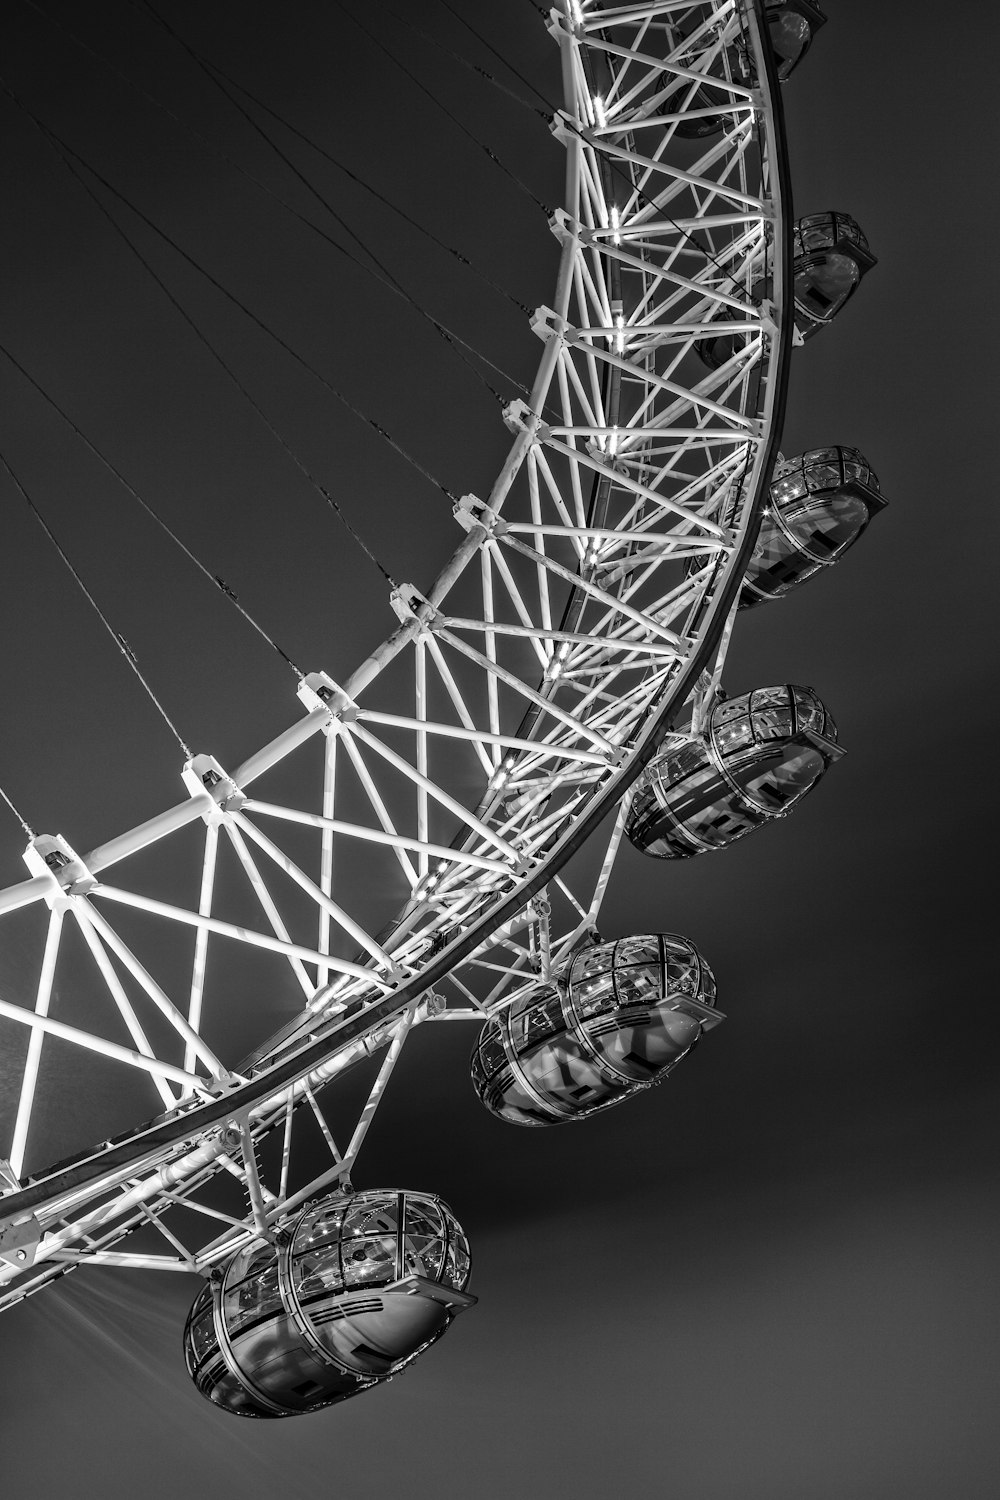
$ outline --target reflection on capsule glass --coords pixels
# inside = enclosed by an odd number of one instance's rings
[[[476,1301],[464,1291],[471,1270],[467,1238],[448,1207],[435,1195],[397,1190],[369,1190],[355,1194],[337,1193],[305,1207],[273,1244],[258,1239],[236,1253],[216,1280],[205,1285],[193,1304],[185,1327],[184,1352],[189,1374],[203,1395],[229,1412],[250,1417],[276,1417],[299,1414],[342,1401],[402,1369],[442,1335],[458,1312]]]
[[[641,852],[660,858],[687,857],[728,845],[763,824],[787,814],[815,786],[831,764],[843,754],[833,720],[814,691],[794,684],[759,689],[718,704],[711,713],[705,734],[662,750],[638,778],[625,826],[626,835]]]
[[[859,450],[837,446],[812,450],[779,463],[774,470],[756,544],[746,575],[740,602],[742,609],[787,594],[791,589],[837,561],[857,541],[875,514],[886,506],[877,477]]]
[[[530,1126],[580,1120],[662,1080],[692,1047],[702,1032],[724,1019],[715,1007],[715,982],[707,963],[692,943],[674,934],[651,934],[597,944],[576,954],[559,981],[537,986],[484,1025],[472,1057],[472,1079],[478,1095],[487,1108],[507,1122]]]

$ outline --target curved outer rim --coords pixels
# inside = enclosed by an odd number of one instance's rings
[[[354,1018],[315,1029],[308,1044],[282,1057],[218,1099],[198,1105],[119,1144],[80,1159],[2,1199],[3,1220],[18,1219],[66,1194],[90,1185],[113,1186],[126,1169],[151,1169],[176,1154],[170,1148],[194,1146],[214,1127],[265,1102],[324,1063],[345,1046],[385,1026],[521,910],[584,843],[649,762],[716,649],[741,590],[768,490],[767,481],[778,451],[786,397],[793,328],[791,267],[793,220],[783,112],[774,59],[765,37],[764,0],[739,0],[764,65],[768,109],[761,110],[760,127],[766,134],[770,192],[780,237],[774,245],[773,288],[781,312],[779,332],[772,351],[773,378],[763,419],[765,433],[754,492],[745,514],[742,532],[729,560],[728,576],[713,596],[701,620],[699,646],[668,687],[658,708],[652,713],[626,764],[612,772],[541,864],[512,891],[498,899],[417,974]],[[345,687],[357,692],[370,658]],[[384,643],[389,649],[406,634],[404,628]],[[565,258],[560,264],[560,285],[564,274]]]

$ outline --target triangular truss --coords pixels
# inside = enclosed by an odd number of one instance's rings
[[[566,199],[550,225],[561,249],[555,296],[532,320],[543,350],[531,397],[504,412],[514,442],[491,493],[456,506],[459,546],[427,593],[403,584],[390,596],[398,626],[344,684],[314,672],[298,686],[304,717],[238,768],[199,754],[185,768],[186,802],[80,858],[63,839],[37,838],[27,850],[32,879],[0,893],[0,914],[47,903],[35,995],[0,1001],[0,1023],[25,1053],[0,1230],[0,1274],[13,1300],[80,1260],[206,1269],[327,1184],[346,1179],[411,1025],[487,1014],[554,969],[594,929],[622,831],[621,812],[599,857],[573,860],[668,732],[688,731],[715,687],[779,429],[788,345],[788,258],[783,146],[759,10],[750,0],[603,6],[564,0],[549,26],[562,55],[566,102],[552,126],[567,155]],[[88,1058],[146,1076],[153,1120],[57,1168],[40,1171],[31,1151],[38,1113],[52,1107],[39,1072],[51,1038],[80,1049],[79,1085],[86,1090]],[[242,1061],[225,1053],[238,985],[227,955],[250,951],[290,1022]],[[336,1144],[316,1097],[324,1083],[389,1046],[349,1139]],[[64,977],[68,930],[104,995],[76,1017]],[[301,1119],[320,1131],[330,1163],[305,1184],[295,1181],[292,1150]],[[167,1242],[162,1256],[115,1249],[133,1229],[149,1222]],[[236,1209],[218,1207],[218,1178],[235,1178],[244,1193]],[[183,1235],[173,1224],[182,1207],[189,1223],[213,1221],[212,1237]],[[190,867],[188,900],[177,896],[178,847]],[[147,872],[161,850],[171,878],[160,883]],[[281,1142],[265,1169],[257,1153],[266,1140]],[[129,883],[129,860],[142,851],[143,878]],[[704,360],[708,339],[725,357]],[[170,941],[181,958],[164,966]]]

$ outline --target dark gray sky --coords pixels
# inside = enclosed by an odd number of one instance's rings
[[[579,1128],[519,1132],[485,1117],[468,1086],[466,1028],[427,1028],[415,1037],[368,1147],[358,1185],[409,1184],[442,1192],[472,1235],[477,1308],[403,1378],[328,1413],[298,1421],[248,1424],[216,1413],[188,1386],[179,1336],[194,1281],[82,1272],[2,1319],[4,1473],[42,1496],[369,1495],[581,1496],[668,1491],[679,1500],[981,1500],[996,1494],[996,1030],[986,884],[990,756],[997,730],[988,623],[995,513],[993,124],[983,6],[950,12],[842,0],[785,93],[796,212],[838,207],[859,218],[880,261],[842,320],[795,355],[783,451],[840,442],[864,449],[892,505],[842,566],[788,600],[741,619],[726,678],[731,693],[778,680],[813,684],[832,708],[849,754],[796,816],[724,853],[670,868],[625,852],[604,916],[603,931],[679,930],[704,948],[729,1018],[663,1088]],[[4,342],[304,665],[344,675],[389,624],[380,581],[25,120],[5,101]],[[508,439],[489,397],[420,322],[54,29],[34,6],[15,0],[1,70],[12,88],[458,492],[486,490]],[[532,306],[550,299],[556,252],[540,213],[376,53],[335,4],[283,7],[162,0],[178,29]],[[0,779],[32,822],[86,849],[179,798],[179,753],[8,485],[0,586],[4,727]],[[296,717],[292,675],[170,549],[2,360],[3,448],[134,650],[188,741],[233,763]],[[453,537],[445,501],[286,365],[147,235],[148,254],[395,573],[425,584]],[[43,7],[305,211],[309,199],[139,6]],[[523,380],[539,348],[518,313],[323,169],[336,204],[433,312]],[[546,202],[556,194],[563,164],[540,122],[407,39],[410,61]],[[526,0],[479,12],[462,5],[543,92],[556,89],[553,49]],[[474,44],[434,0],[406,8],[463,52]],[[22,879],[20,830],[9,817],[0,846],[0,883]],[[16,948],[0,954],[0,984],[16,987],[26,971]],[[88,1103],[65,1099],[66,1130],[87,1135]],[[389,39],[392,18],[373,9],[370,24]]]

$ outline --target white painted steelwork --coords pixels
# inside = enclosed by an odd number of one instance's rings
[[[33,1010],[4,1001],[0,1014],[31,1028],[0,1224],[0,1275],[10,1304],[81,1261],[208,1270],[328,1185],[346,1180],[408,1031],[424,1019],[478,1018],[507,1004],[563,960],[594,926],[621,837],[621,815],[596,873],[568,864],[670,731],[698,723],[715,688],[778,437],[789,343],[789,253],[780,108],[758,0],[655,0],[621,6],[560,0],[548,28],[561,52],[565,102],[552,127],[567,156],[565,201],[551,221],[561,251],[554,299],[531,323],[544,348],[530,398],[506,408],[513,444],[491,491],[455,507],[461,541],[426,596],[405,583],[390,595],[398,626],[342,685],[317,671],[299,682],[305,717],[231,771],[199,754],[183,770],[189,799],[79,858],[61,840],[34,840],[26,857],[33,878],[0,894],[0,915],[40,902],[52,908]],[[38,1060],[49,1032],[149,1075],[162,1115],[119,1138],[20,1184],[35,1119],[48,1105],[37,1084]],[[307,1000],[301,1017],[242,1063],[220,1061],[203,1038],[237,1002],[225,979],[224,948],[232,943],[283,966]],[[47,1014],[67,925],[83,931],[107,995],[107,1025]],[[389,1052],[344,1152],[338,1148],[315,1097],[321,1086],[388,1043]],[[128,857],[146,849],[173,860],[174,842],[199,821],[206,829],[186,904],[128,883]],[[293,1189],[290,1167],[299,1115],[319,1120],[330,1164]],[[189,975],[174,999],[154,977],[165,942],[185,942]],[[251,900],[226,917],[215,867],[228,846]],[[706,84],[723,127],[709,140],[677,135]],[[219,1173],[246,1185],[245,1212],[227,1214],[201,1194]],[[135,1227],[153,1223],[170,1251],[161,1258],[117,1248]],[[720,330],[736,337],[734,355],[713,371],[699,357],[699,340]],[[318,771],[313,796],[250,789],[291,763],[300,788]],[[183,1203],[216,1237],[194,1243],[172,1217]],[[269,1181],[256,1148],[273,1131],[281,1143],[280,1168]],[[138,912],[148,921],[149,953],[141,949]],[[112,921],[129,908],[128,943]],[[167,1022],[147,1029],[151,1001]],[[123,1019],[135,1045],[115,1040]]]

